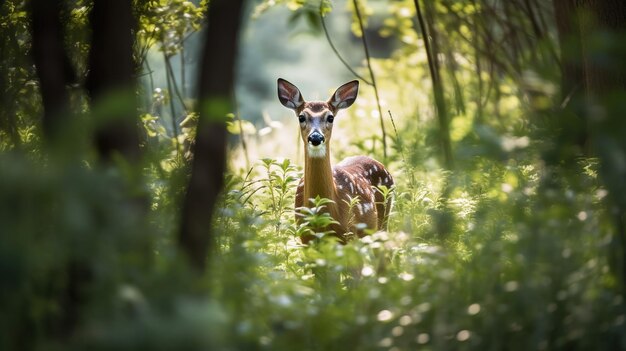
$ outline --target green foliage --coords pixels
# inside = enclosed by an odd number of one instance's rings
[[[332,2],[329,0],[314,1],[300,0],[280,0],[276,1],[264,1],[257,5],[254,10],[252,15],[253,19],[262,15],[271,8],[280,5],[286,6],[292,13],[288,22],[292,27],[300,21],[305,22],[313,33],[314,34],[320,34],[322,29],[321,23],[319,17],[321,15],[326,15],[332,11]]]
[[[161,0],[157,1],[144,1],[138,2],[137,10],[140,14],[139,19],[139,29],[137,33],[140,45],[149,48],[158,42],[160,45],[159,49],[164,52],[167,56],[171,56],[177,53],[181,50],[185,36],[199,30],[201,22],[204,17],[204,7],[195,5],[193,2],[184,0]]]
[[[306,235],[311,235],[319,239],[323,238],[333,232],[328,230],[324,231],[330,224],[338,224],[338,222],[334,220],[330,214],[325,212],[326,205],[332,202],[332,200],[318,197],[310,200],[311,203],[299,208],[296,208],[296,213],[302,217],[302,221],[295,233],[299,236]],[[355,203],[350,203],[351,207],[353,207]]]
[[[583,101],[581,108],[592,111],[596,153],[581,152],[563,121],[571,121],[558,96],[559,68],[550,53],[555,28],[547,21],[547,34],[536,42],[530,20],[512,7],[519,2],[496,2],[503,7],[492,13],[492,2],[440,0],[424,5],[441,47],[442,78],[451,118],[450,135],[454,150],[455,170],[443,170],[438,161],[437,126],[430,94],[431,84],[420,31],[415,28],[414,1],[404,0],[384,3],[360,1],[370,29],[393,41],[393,51],[372,61],[381,93],[395,119],[389,156],[385,162],[397,183],[394,189],[382,188],[383,197],[394,197],[388,228],[341,246],[325,228],[335,220],[323,211],[330,200],[317,197],[301,208],[294,208],[295,189],[302,174],[300,167],[288,159],[264,158],[245,171],[229,170],[212,229],[216,234],[207,275],[191,271],[177,245],[181,199],[185,192],[198,113],[185,111],[179,136],[167,127],[154,105],[172,103],[173,94],[157,90],[137,115],[143,134],[144,158],[133,165],[119,159],[107,165],[99,164],[89,146],[70,144],[74,157],[55,154],[39,141],[41,105],[35,71],[28,59],[30,42],[25,1],[2,1],[0,27],[2,99],[0,137],[0,349],[323,350],[486,350],[626,349],[623,283],[619,268],[622,260],[615,221],[623,200],[625,122],[620,118],[626,100],[622,91],[610,92],[595,102]],[[139,57],[156,44],[168,57],[181,51],[185,37],[199,29],[204,5],[185,1],[137,1]],[[349,143],[332,150],[338,157],[361,153],[382,157],[378,125],[371,120],[376,105],[370,88],[364,86],[355,105],[337,123],[352,126]],[[68,35],[70,58],[80,77],[85,70],[88,1],[73,1],[69,5]],[[262,1],[254,11],[259,17],[271,6],[287,5],[295,19],[304,16],[317,23],[319,1]],[[224,117],[232,137],[260,134],[253,125],[230,113],[230,104],[220,100],[212,107],[217,118]],[[92,118],[80,93],[74,91],[72,106],[82,121]],[[329,17],[339,2],[324,1],[320,9]],[[90,136],[89,122],[78,123],[77,132]],[[317,238],[305,247],[298,238],[310,234]],[[596,45],[618,46],[608,37]],[[233,156],[240,146],[229,146]]]
[[[36,118],[41,111],[41,105],[38,94],[38,85],[34,80],[35,70],[29,63],[30,38],[26,1],[3,1],[0,5],[0,52],[2,56],[0,63],[0,71],[2,75],[0,79],[0,89],[1,93],[0,102],[2,106],[0,113],[0,150],[11,149],[25,141],[28,146],[36,149],[39,136],[38,130],[35,128]]]

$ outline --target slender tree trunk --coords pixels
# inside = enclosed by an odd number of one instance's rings
[[[92,42],[89,57],[89,75],[87,81],[87,89],[92,99],[92,110],[97,120],[97,128],[95,138],[97,150],[103,159],[109,160],[116,152],[129,159],[136,160],[139,156],[139,138],[136,121],[135,74],[135,65],[133,59],[133,41],[132,30],[135,26],[135,20],[132,13],[131,0],[95,0],[91,14]]]
[[[63,45],[63,34],[60,13],[62,1],[58,0],[32,0],[30,4],[32,32],[32,54],[40,84],[40,88],[44,111],[43,120],[43,130],[47,140],[56,139],[68,120],[69,106],[69,97],[66,88],[70,74]]]
[[[583,73],[580,58],[582,53],[581,46],[580,30],[577,25],[576,20],[576,8],[573,0],[554,0],[553,5],[559,45],[561,50],[561,82],[563,99],[577,91],[584,91],[583,80]]]
[[[433,93],[435,102],[435,109],[439,125],[439,142],[442,153],[443,164],[446,169],[451,171],[454,166],[451,143],[449,128],[449,118],[444,93],[443,84],[441,80],[440,68],[438,58],[439,50],[436,31],[435,31],[432,17],[433,9],[424,16],[418,0],[414,0],[417,18],[422,34],[426,52],[433,89]],[[447,237],[452,229],[454,219],[453,215],[448,206],[448,197],[452,191],[452,187],[450,182],[447,178],[443,185],[440,200],[440,205],[438,210],[432,212],[432,216],[435,230],[439,238],[443,239]]]
[[[563,127],[558,137],[563,141],[557,144],[566,146],[573,145],[585,154],[589,153],[589,143],[588,124],[584,114],[584,95],[586,87],[582,62],[582,53],[580,29],[576,20],[576,6],[572,0],[554,0],[553,3],[555,20],[556,24],[561,55],[560,59],[561,65],[561,105],[565,112],[558,115],[562,119],[558,125]],[[576,155],[566,155],[566,157],[574,157],[581,152],[577,152]],[[562,155],[556,158],[561,159]]]
[[[440,69],[438,59],[439,49],[437,44],[436,35],[432,26],[429,22],[425,20],[418,0],[414,0],[414,4],[416,8],[417,17],[425,46],[431,79],[433,86],[433,93],[435,102],[436,112],[439,124],[439,140],[442,153],[443,163],[446,169],[451,170],[454,164],[453,160],[451,143],[449,129],[449,118],[444,93],[443,84],[440,78]]]
[[[213,241],[211,224],[214,207],[223,184],[223,175],[226,164],[226,113],[233,111],[232,96],[234,85],[234,72],[243,1],[239,0],[211,0],[208,12],[208,25],[200,67],[202,67],[199,79],[198,102],[199,115],[190,180],[183,205],[179,243],[193,267],[200,271],[204,271],[209,250]]]
[[[63,44],[63,34],[60,16],[62,1],[58,0],[31,0],[30,6],[32,45],[32,56],[36,67],[43,106],[43,133],[46,139],[54,145],[64,141],[62,135],[63,129],[68,129],[67,124],[69,117],[69,96],[66,89],[68,75]],[[84,277],[77,275],[79,265],[74,261],[66,265],[67,284],[61,294],[57,296],[61,311],[59,318],[50,323],[53,332],[62,337],[68,337],[73,331],[78,323],[80,306],[84,301],[83,296],[79,293],[80,287],[85,281]]]
[[[626,98],[626,53],[623,39],[626,34],[626,2],[622,0],[581,0],[577,1],[555,0],[555,4],[574,12],[578,15],[577,19],[578,35],[580,39],[580,53],[579,60],[582,64],[582,70],[586,95],[584,112],[590,132],[593,150],[600,160],[600,177],[609,192],[606,202],[609,214],[613,217],[615,233],[613,239],[611,265],[615,274],[621,282],[622,291],[626,295],[626,196],[626,119],[623,102]]]
[[[579,6],[582,11],[578,13],[585,18],[579,18],[580,30],[581,35],[586,84],[589,93],[598,95],[618,89],[626,89],[626,74],[623,49],[623,35],[626,31],[626,2],[622,0],[581,0]],[[603,35],[610,32],[612,41],[609,47],[599,48],[591,45],[594,40],[607,39]],[[608,63],[602,56],[604,54],[608,54],[612,57]]]
[[[609,192],[608,200],[609,212],[613,215],[616,232],[613,239],[613,264],[616,275],[621,279],[622,291],[626,295],[626,196],[626,125],[626,119],[623,102],[626,97],[626,56],[624,38],[626,34],[626,2],[622,0],[588,0],[583,2],[582,9],[589,12],[591,18],[581,18],[580,22],[585,79],[589,103],[594,107],[587,110],[598,111],[598,106],[603,112],[588,116],[592,132],[594,150],[601,160],[600,175]],[[608,39],[608,45],[596,46],[590,45]]]

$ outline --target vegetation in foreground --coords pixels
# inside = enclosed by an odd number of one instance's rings
[[[49,147],[37,120],[42,109],[33,66],[19,59],[29,52],[28,39],[4,51],[2,88],[15,94],[11,122],[0,131],[0,346],[4,349],[161,349],[366,350],[553,349],[612,350],[626,348],[620,227],[614,220],[622,216],[619,193],[624,121],[615,118],[624,100],[624,89],[613,89],[599,101],[571,96],[580,105],[564,108],[556,86],[562,85],[557,65],[549,58],[556,43],[524,35],[532,26],[523,15],[491,11],[488,2],[436,2],[424,10],[445,61],[442,91],[448,119],[450,153],[444,152],[441,118],[429,103],[431,77],[419,33],[408,18],[417,15],[412,1],[394,1],[379,30],[400,40],[390,57],[371,59],[397,128],[387,118],[387,158],[382,149],[382,136],[369,115],[377,116],[375,92],[364,89],[353,113],[336,120],[339,125],[369,125],[333,151],[337,158],[362,152],[385,160],[397,183],[389,230],[341,245],[320,230],[330,219],[319,210],[326,200],[317,199],[301,225],[294,222],[294,191],[302,170],[289,159],[263,159],[241,168],[247,152],[239,142],[230,145],[230,166],[211,230],[213,238],[206,271],[194,270],[178,241],[180,209],[190,171],[183,147],[196,137],[192,127],[175,134],[151,108],[174,95],[151,94],[150,108],[142,105],[142,159],[134,163],[114,155],[104,163],[90,142],[99,127],[89,122],[103,111],[88,107],[84,93],[72,91],[79,136]],[[23,1],[0,2],[4,17],[0,29],[4,49],[9,38],[28,38]],[[194,19],[167,30],[182,37],[196,29],[203,14],[189,2],[147,2],[144,12],[157,11],[149,6],[163,5],[169,15]],[[530,41],[484,53],[489,43],[483,34],[508,23],[519,25],[520,35]],[[586,110],[594,146],[589,150],[577,144],[581,130],[565,122]],[[76,1],[69,25],[79,44],[90,3]],[[139,29],[139,41],[173,55],[179,49],[169,35],[153,42]],[[318,5],[287,3],[303,19]],[[242,115],[228,121],[231,133],[244,135]],[[71,59],[84,70],[85,48],[78,45]],[[306,247],[299,244],[300,234],[318,233],[316,242]],[[609,34],[600,50],[621,53]],[[140,29],[164,24],[144,16]],[[255,15],[263,16],[263,9],[285,3],[264,2]],[[489,75],[479,61],[492,60]],[[470,34],[465,21],[475,20]]]

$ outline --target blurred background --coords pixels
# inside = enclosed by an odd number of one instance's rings
[[[416,350],[626,350],[626,118],[626,1],[521,0],[200,0],[0,0],[0,350]],[[343,83],[358,78],[360,85],[358,100],[335,119],[332,143],[332,164],[348,156],[366,155],[380,160],[394,177],[395,187],[384,194],[395,199],[387,228],[341,245],[325,230],[330,219],[320,199],[303,220],[295,221],[294,197],[305,159],[295,115],[278,102],[276,80],[281,77],[296,85],[307,100],[325,100]],[[310,245],[302,245],[302,234],[317,237]]]
[[[277,78],[283,78],[297,85],[307,101],[318,100],[326,101],[339,85],[355,78],[335,54],[325,35],[318,14],[318,4],[291,3],[287,6],[262,5],[249,2],[245,9],[236,70],[236,88],[237,114],[244,122],[244,138],[250,139],[249,158],[256,159],[271,157],[289,158],[303,162],[298,128],[293,112],[283,107],[277,99]],[[365,54],[360,38],[352,33],[350,3],[337,3],[333,10],[333,14],[325,20],[333,44],[351,67],[360,67],[365,61]],[[197,80],[202,31],[189,34],[181,48],[169,60],[180,89],[190,95],[185,98],[192,99]],[[142,80],[146,93],[146,101],[150,101],[153,89],[167,93],[166,65],[160,47],[154,46],[149,50],[147,59],[154,73]],[[373,57],[389,58],[394,48],[398,47],[398,39],[392,36],[382,37],[378,32],[385,16],[371,16],[370,23],[370,48]],[[378,112],[375,106],[370,106],[363,104],[354,113],[365,123],[378,123]],[[335,142],[345,148],[350,142],[341,142],[350,136],[346,132],[355,132],[353,122],[337,124]],[[166,105],[158,105],[160,118],[165,121],[172,118],[172,110]],[[174,99],[176,123],[180,123],[185,117],[179,100]],[[372,13],[386,13],[386,3],[373,3]],[[371,87],[361,83],[361,93],[372,94]],[[164,126],[171,133],[171,124],[164,122]],[[382,91],[384,105],[387,93]]]

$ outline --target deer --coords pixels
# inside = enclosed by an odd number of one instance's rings
[[[291,83],[279,77],[278,82],[278,98],[282,105],[294,111],[299,123],[301,140],[304,144],[304,173],[297,187],[295,199],[295,210],[301,208],[312,199],[318,197],[333,200],[323,208],[335,221],[329,228],[343,245],[355,234],[360,238],[373,231],[386,229],[387,221],[392,202],[392,197],[385,197],[381,187],[392,188],[394,184],[393,178],[381,162],[367,156],[352,156],[346,158],[334,166],[331,166],[331,152],[330,143],[334,122],[338,112],[351,106],[357,98],[359,82],[355,80],[341,85],[327,101],[305,101],[299,89]],[[303,235],[300,239],[305,246],[316,237],[312,235]],[[296,213],[297,224],[302,218]]]

